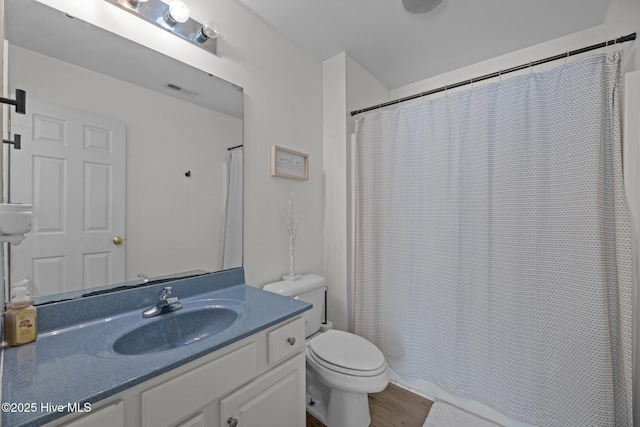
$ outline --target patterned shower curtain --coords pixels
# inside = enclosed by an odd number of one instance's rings
[[[545,72],[533,73],[391,111],[376,112],[358,119],[356,134],[356,177],[355,310],[356,332],[374,342],[399,374],[422,378],[455,395],[478,401],[513,419],[542,427],[631,426],[631,250],[629,218],[623,192],[619,108],[620,82],[620,53],[591,56]]]

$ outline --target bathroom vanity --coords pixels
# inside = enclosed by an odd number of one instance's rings
[[[75,426],[258,426],[273,425],[294,427],[304,425],[305,403],[304,311],[310,308],[309,304],[265,292],[244,284],[243,270],[239,269],[88,298],[40,307],[39,314],[44,331],[36,342],[19,347],[4,349],[2,402],[13,404],[13,408],[3,407],[2,426],[62,425]],[[174,295],[179,296],[184,307],[180,310],[145,320],[141,315],[142,311],[155,303],[158,293],[167,285],[172,286]],[[54,306],[60,304],[77,305],[66,316]],[[121,307],[108,316],[104,313],[110,305]],[[176,341],[173,330],[177,324],[179,337]],[[209,321],[202,314],[216,313]],[[191,324],[202,321],[204,327]],[[120,340],[122,347],[115,345]]]
[[[285,322],[267,330],[260,332],[200,359],[92,405],[90,413],[66,417],[48,425],[83,426],[147,426],[151,427],[170,426],[192,427],[201,426],[299,426],[304,424],[304,389],[305,361],[302,349],[304,345],[304,321],[297,316],[293,321]],[[303,336],[292,346],[286,340],[292,336]]]

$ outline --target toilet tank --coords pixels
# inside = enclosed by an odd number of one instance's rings
[[[323,277],[315,274],[305,274],[301,279],[295,280],[284,280],[264,285],[262,289],[266,291],[297,299],[312,304],[313,308],[304,313],[305,319],[305,336],[308,337],[317,332],[320,328],[324,311],[325,291],[327,290],[326,281]]]

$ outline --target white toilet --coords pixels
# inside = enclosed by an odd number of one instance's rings
[[[367,427],[371,422],[367,394],[383,391],[389,382],[389,374],[387,364],[382,353],[374,344],[356,334],[334,330],[323,331],[327,328],[321,324],[325,303],[326,280],[322,277],[314,274],[308,274],[297,280],[285,280],[265,285],[264,290],[304,301],[313,304],[313,308],[305,313],[307,345],[306,350],[307,372],[307,410],[328,427]]]

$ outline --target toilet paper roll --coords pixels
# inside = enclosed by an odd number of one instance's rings
[[[333,324],[331,321],[327,321],[326,324],[321,324],[320,331],[320,332],[324,332],[323,333],[329,330],[333,329]]]

